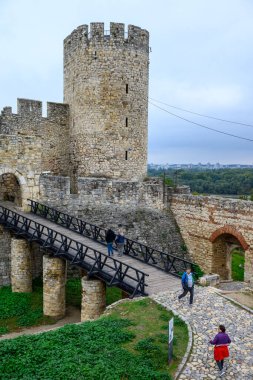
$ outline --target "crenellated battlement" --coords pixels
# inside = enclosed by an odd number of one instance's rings
[[[18,98],[17,101],[17,114],[22,116],[23,115],[27,116],[27,115],[31,114],[38,117],[42,117],[42,102],[40,101],[28,99],[24,99]]]
[[[139,49],[149,53],[149,35],[148,31],[139,27],[132,25],[128,25],[128,30],[129,31],[125,32],[125,24],[121,23],[110,23],[110,30],[104,30],[104,23],[96,22],[92,22],[89,26],[85,24],[78,27],[68,36],[64,39],[64,48],[65,56],[74,51],[78,48],[84,47],[85,48],[91,45],[97,46],[102,45],[107,46],[115,45],[120,47]]]
[[[68,116],[69,108],[68,104],[51,102],[47,102],[47,113],[45,117],[42,116],[43,106],[41,101],[29,99],[17,98],[17,112],[16,114],[12,112],[12,107],[4,107],[1,112],[1,116],[3,119],[6,117],[18,116],[26,118],[46,119],[64,122]]]
[[[69,111],[69,104],[51,102],[47,102],[47,118],[58,122],[61,124],[66,124],[67,119],[68,121]]]

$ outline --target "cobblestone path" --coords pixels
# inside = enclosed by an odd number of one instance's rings
[[[193,307],[189,307],[189,300],[187,296],[179,302],[177,299],[179,292],[170,292],[160,293],[151,297],[155,300],[166,307],[173,309],[185,318],[189,323],[193,331],[193,348],[189,358],[179,378],[181,380],[189,380],[220,379],[213,357],[213,347],[208,344],[209,338],[214,336],[217,332],[217,328],[219,324],[224,324],[232,341],[230,348],[230,358],[225,362],[226,373],[222,378],[228,380],[253,380],[253,314],[243,310],[217,294],[210,288],[195,287],[195,295]]]

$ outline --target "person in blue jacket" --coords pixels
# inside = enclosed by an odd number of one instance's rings
[[[124,232],[122,228],[122,225],[119,225],[119,228],[117,236],[115,240],[117,246],[118,252],[118,256],[122,256],[124,252],[124,248],[125,240]]]
[[[194,280],[192,272],[190,266],[189,269],[188,267],[184,273],[183,273],[181,281],[182,281],[183,292],[178,298],[179,300],[187,295],[188,291],[190,294],[190,306],[193,302],[194,288]]]

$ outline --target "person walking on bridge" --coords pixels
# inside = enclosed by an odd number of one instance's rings
[[[118,252],[118,256],[122,256],[124,252],[124,250],[125,238],[123,229],[121,225],[119,225],[119,228],[117,236],[115,241],[117,246]]]
[[[194,288],[194,280],[192,272],[190,267],[188,267],[184,273],[183,273],[181,281],[182,281],[183,292],[180,296],[179,294],[178,300],[179,300],[187,295],[188,291],[190,294],[190,304],[191,306],[193,302]]]
[[[226,335],[226,330],[224,325],[219,325],[218,333],[214,338],[214,339],[209,342],[210,344],[215,345],[214,350],[214,358],[216,362],[220,372],[220,376],[222,377],[225,373],[224,366],[224,359],[228,357],[229,357],[229,352],[228,347],[231,342],[231,340],[227,333]]]
[[[105,238],[107,245],[108,252],[108,256],[114,255],[113,254],[113,242],[115,241],[116,235],[112,229],[110,227],[107,232]]]

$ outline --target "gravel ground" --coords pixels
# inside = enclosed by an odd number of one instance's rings
[[[178,292],[172,292],[160,293],[153,296],[154,300],[168,308],[172,307],[188,321],[192,328],[193,332],[193,348],[188,361],[179,378],[183,380],[190,380],[219,379],[219,373],[213,358],[213,347],[208,344],[209,339],[214,337],[217,332],[217,328],[219,324],[224,324],[231,338],[232,342],[230,346],[230,358],[225,361],[226,373],[222,378],[229,380],[253,380],[253,315],[246,311],[236,306],[213,291],[211,287],[195,287],[194,305],[190,308],[188,296],[180,301],[177,300]]]

